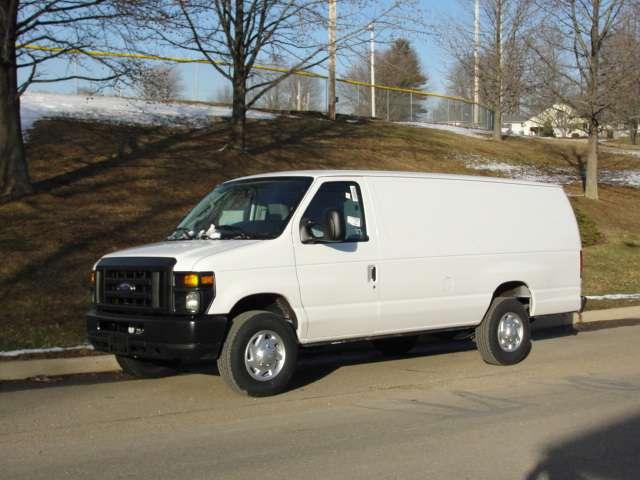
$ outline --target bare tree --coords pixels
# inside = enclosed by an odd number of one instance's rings
[[[115,38],[114,29],[124,29],[124,23],[116,20],[125,18],[131,6],[127,0],[0,0],[0,198],[4,199],[20,196],[31,191],[30,180],[21,129],[20,114],[20,96],[30,85],[75,79],[93,81],[107,81],[117,79],[122,73],[122,63],[102,58],[95,60],[103,66],[96,75],[77,73],[60,76],[49,76],[40,68],[49,61],[72,52],[79,62],[89,48],[99,48],[100,42]],[[33,43],[45,43],[50,49],[42,51],[30,48]],[[27,72],[21,84],[18,79],[18,72],[21,68]]]
[[[521,99],[521,111],[531,116],[540,114],[561,102],[555,92],[564,92],[566,96],[575,96],[576,92],[574,86],[565,79],[564,70],[566,61],[563,51],[557,46],[563,43],[563,32],[554,27],[553,23],[547,25],[543,20],[536,35],[532,35],[527,38],[528,53],[526,66],[525,81],[528,87]],[[544,57],[545,61],[540,61],[540,56]]]
[[[149,101],[166,102],[179,99],[182,96],[183,86],[179,71],[170,66],[165,66],[149,67],[143,66],[135,75],[134,84],[141,97]]]
[[[462,59],[454,59],[453,63],[448,70],[446,80],[446,84],[447,92],[451,95],[466,98],[472,98],[474,90],[474,81],[473,70],[469,71],[468,66],[473,64],[473,58],[464,58]]]
[[[541,35],[551,50],[559,52],[563,59],[564,68],[556,72],[569,87],[560,89],[557,84],[545,85],[554,96],[574,110],[577,116],[586,119],[589,137],[587,164],[585,180],[585,194],[587,198],[598,199],[598,140],[603,118],[612,107],[612,98],[611,93],[620,83],[622,79],[613,62],[609,62],[604,56],[606,45],[610,40],[619,24],[621,13],[626,0],[544,0],[543,6],[548,11],[538,32],[544,33],[547,25],[560,35]],[[546,54],[537,50],[539,60],[551,67],[555,67]]]
[[[624,125],[627,129],[631,144],[638,144],[638,130],[640,122],[640,4],[628,6],[618,29],[604,47],[604,56],[607,69],[615,70],[616,74],[611,76],[617,79],[619,83],[610,92],[612,107],[607,116],[607,121]]]
[[[276,83],[286,77],[287,73],[280,75],[277,81],[249,82],[259,56],[265,52],[288,52],[300,44],[302,55],[293,69],[308,67],[324,61],[327,56],[319,56],[324,49],[306,35],[304,29],[323,21],[321,0],[185,0],[178,2],[171,0],[160,0],[158,4],[161,14],[153,17],[155,21],[148,24],[162,42],[170,46],[195,52],[207,59],[210,65],[232,84],[232,143],[243,149],[245,144],[246,112]]]
[[[323,108],[321,100],[324,95],[323,88],[324,80],[302,72],[290,76],[277,83],[268,91],[267,91],[257,103],[257,106],[264,108],[276,110],[308,111],[312,110],[319,111]],[[270,79],[274,80],[281,74],[273,72],[259,72],[254,77],[254,81],[263,82]],[[290,67],[281,67],[287,69]]]
[[[147,24],[163,44],[199,53],[225,78],[231,82],[233,91],[232,114],[232,143],[243,150],[245,143],[246,111],[258,103],[267,92],[286,79],[296,70],[308,69],[327,61],[327,0],[184,0],[177,2],[173,0],[157,0],[156,10],[161,13],[153,15],[154,21]],[[389,14],[407,1],[379,2],[368,0],[349,0],[344,2],[356,6],[358,15],[344,15],[338,20],[336,44],[338,49],[363,41],[358,37],[364,33],[368,23]],[[264,61],[274,53],[288,58],[289,68],[278,75],[270,75],[263,80],[257,79],[255,68],[258,61]],[[367,22],[360,21],[363,12],[367,12]]]
[[[526,83],[525,79],[527,54],[527,46],[526,39],[532,34],[534,13],[534,6],[532,0],[480,0],[481,13],[480,58],[480,91],[481,101],[494,110],[494,139],[501,140],[502,116],[506,114],[517,112],[526,93]],[[443,44],[456,60],[456,68],[468,72],[467,76],[472,75],[474,70],[474,58],[473,54],[474,42],[473,22],[469,18],[462,21],[450,18],[443,23],[441,38]]]

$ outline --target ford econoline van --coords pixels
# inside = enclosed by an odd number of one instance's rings
[[[384,354],[401,354],[410,350],[421,332],[470,332],[484,361],[498,365],[516,364],[527,356],[531,348],[529,321],[535,316],[577,311],[581,304],[581,245],[574,214],[563,189],[559,186],[494,178],[396,172],[342,171],[301,171],[250,176],[217,185],[177,226],[164,241],[112,253],[100,259],[93,268],[93,305],[87,316],[88,337],[96,350],[114,353],[125,372],[144,377],[167,375],[188,361],[215,359],[222,377],[234,390],[258,397],[283,391],[294,373],[299,348],[319,344],[368,339]]]

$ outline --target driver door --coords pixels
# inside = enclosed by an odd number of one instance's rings
[[[308,320],[306,333],[307,341],[318,341],[365,336],[372,334],[378,321],[379,309],[376,272],[376,263],[378,255],[373,214],[367,215],[367,208],[370,204],[366,184],[362,178],[357,181],[331,178],[314,185],[315,193],[294,219],[294,251],[302,304]],[[301,228],[308,224],[315,229],[322,229],[328,210],[337,210],[340,215],[344,235],[340,241],[325,243],[321,241],[310,243],[303,241],[305,234],[301,235]]]

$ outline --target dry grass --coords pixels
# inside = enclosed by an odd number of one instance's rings
[[[87,275],[94,261],[106,252],[163,238],[196,201],[218,183],[232,177],[270,171],[312,168],[351,168],[468,173],[461,158],[471,155],[543,167],[580,166],[585,147],[579,142],[510,139],[500,144],[487,140],[464,137],[440,131],[373,122],[352,123],[345,121],[334,123],[318,118],[283,118],[273,121],[249,123],[249,152],[223,150],[228,133],[226,124],[220,121],[209,128],[190,131],[99,124],[67,120],[40,121],[30,133],[28,145],[31,172],[37,193],[21,200],[0,206],[0,256],[0,294],[4,302],[1,323],[0,349],[83,343],[84,335],[84,313],[88,305]],[[640,291],[640,247],[640,190],[603,187],[601,203],[575,199],[575,204],[605,236],[605,242],[586,249],[587,268],[585,283],[587,293]],[[604,155],[604,168],[622,168],[632,160]]]

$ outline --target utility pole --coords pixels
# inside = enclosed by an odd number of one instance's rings
[[[329,11],[328,34],[329,39],[328,52],[328,88],[327,92],[328,100],[328,106],[327,110],[329,119],[334,120],[336,119],[336,0],[329,0]]]
[[[502,35],[503,21],[503,5],[506,0],[496,0],[495,25],[495,35],[494,40],[497,60],[496,77],[497,100],[494,107],[493,136],[494,140],[502,140],[502,133],[501,129],[502,125],[502,110],[503,88],[503,57]]]
[[[199,63],[195,63],[194,70],[194,80],[193,91],[194,89],[193,96],[193,100],[198,101],[199,99]]]
[[[479,127],[479,71],[480,67],[479,63],[480,33],[480,0],[475,0],[475,5],[474,52],[474,94],[473,117],[473,122],[475,127]]]
[[[374,28],[374,24],[372,23],[368,26],[370,33],[370,72],[371,94],[371,117],[374,118],[376,117],[375,86],[375,45]]]
[[[78,71],[78,67],[79,59],[77,56],[73,58],[74,72],[75,95],[79,95],[79,86]]]

